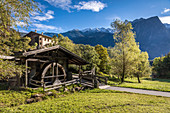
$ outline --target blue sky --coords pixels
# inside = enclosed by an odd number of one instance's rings
[[[38,12],[34,12],[32,16],[31,15],[31,20],[32,22],[28,28],[28,30],[19,28],[19,31],[27,32],[36,30],[40,33],[41,32],[51,32],[60,33],[65,32],[69,30],[75,29],[79,29],[81,30],[87,28],[98,28],[103,27],[108,28],[110,27],[110,23],[115,19],[127,20],[132,21],[135,19],[144,18],[148,18],[154,16],[158,16],[164,24],[165,23],[169,23],[170,25],[170,0],[34,0],[39,3],[39,6],[42,11],[42,13]],[[19,23],[22,24],[24,23]]]

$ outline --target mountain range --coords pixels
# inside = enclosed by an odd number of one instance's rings
[[[132,24],[134,32],[136,32],[136,41],[139,42],[140,48],[143,51],[147,51],[149,55],[150,59],[161,56],[167,54],[170,50],[170,31],[167,24],[165,25],[163,24],[157,16],[146,19],[142,19],[144,18],[138,19],[133,21]]]
[[[149,59],[151,60],[155,58],[155,57],[159,57],[166,54],[170,51],[170,24],[163,24],[157,16],[156,16],[145,19],[143,18],[142,18],[131,21],[133,29],[133,30],[136,34],[136,41],[139,42],[140,48],[143,51],[147,51],[149,55]],[[87,28],[82,30],[74,29],[60,34],[67,36],[75,43],[78,44],[88,44],[94,46],[98,44],[102,45],[105,47],[109,47],[109,46],[113,47],[114,45],[114,40],[113,38],[114,30],[109,28]],[[57,33],[51,33],[47,32],[43,34],[52,37],[53,35],[57,35]]]

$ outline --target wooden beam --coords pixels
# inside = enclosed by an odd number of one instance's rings
[[[51,64],[53,65],[52,68],[52,78],[53,76],[52,80],[53,82],[54,78],[55,67],[55,63]]]
[[[39,87],[41,87],[41,85],[33,84],[35,83],[29,83],[32,85]]]
[[[25,76],[25,87],[27,87],[28,83],[28,74],[27,70],[28,72],[27,66],[28,68],[28,61],[26,59],[25,66],[26,64]]]
[[[31,79],[30,81],[32,81],[36,83],[43,83],[43,82]]]
[[[73,83],[78,81],[75,79],[73,80],[61,83],[58,84],[45,86],[45,88],[48,88],[58,86],[68,84]]]
[[[58,65],[57,63],[56,74],[57,76],[58,74]]]
[[[62,87],[63,86],[56,86],[58,87],[54,87],[47,89],[43,90],[45,91],[48,91],[54,89],[58,89]]]
[[[66,75],[55,75],[57,76],[53,75],[55,76],[50,76],[42,77],[42,79],[49,78],[55,78],[60,77],[64,77]]]
[[[45,62],[43,63],[51,62],[48,60],[43,60],[31,58],[27,59],[27,61],[38,62]]]
[[[45,56],[37,55],[34,57],[39,58],[49,58],[53,56]],[[56,59],[68,59],[68,57],[53,57]]]

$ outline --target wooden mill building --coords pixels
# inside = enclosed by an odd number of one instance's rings
[[[71,80],[72,80],[72,74],[73,73],[69,72],[68,65],[70,64],[74,64],[79,66],[88,64],[89,63],[75,54],[69,51],[63,47],[59,45],[56,46],[50,47],[49,48],[39,49],[22,53],[20,53],[16,54],[16,57],[20,59],[21,64],[25,64],[28,68],[26,69],[25,78],[25,86],[40,86],[44,85],[46,86],[58,84]]]

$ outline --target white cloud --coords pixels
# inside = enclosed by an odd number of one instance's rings
[[[46,1],[53,6],[61,8],[68,11],[69,13],[70,11],[72,1],[70,0],[44,0]]]
[[[81,3],[80,1],[78,5],[74,5],[74,9],[75,8],[79,10],[92,10],[94,12],[100,12],[98,11],[105,9],[103,8],[107,7],[107,5],[99,1],[92,1],[86,2],[82,1]]]
[[[163,24],[164,23],[170,24],[170,16],[166,16],[162,17],[159,17],[159,18]]]
[[[165,8],[163,12],[160,13],[163,14],[169,12],[170,12],[170,9]]]
[[[70,9],[85,10],[92,10],[94,12],[100,12],[98,11],[105,9],[103,8],[107,7],[107,4],[105,4],[99,1],[87,1],[89,2],[82,1],[78,3],[79,4],[73,6],[72,4],[72,0],[43,0],[46,1],[53,6],[60,8],[64,9],[62,10],[68,10],[66,11],[71,12]]]
[[[24,22],[18,21],[16,22],[17,26],[24,26],[28,25]]]
[[[48,12],[41,16],[36,16],[31,18],[33,19],[41,21],[44,21],[55,18],[53,17],[54,13],[54,11],[48,10]]]
[[[51,31],[56,32],[60,32],[64,30],[60,27],[57,27],[48,25],[40,24],[34,23],[36,24],[31,24],[36,28],[32,28],[32,30],[36,30],[35,29],[38,31],[44,31],[48,32]]]
[[[19,32],[28,33],[28,31],[21,29],[19,29]]]

